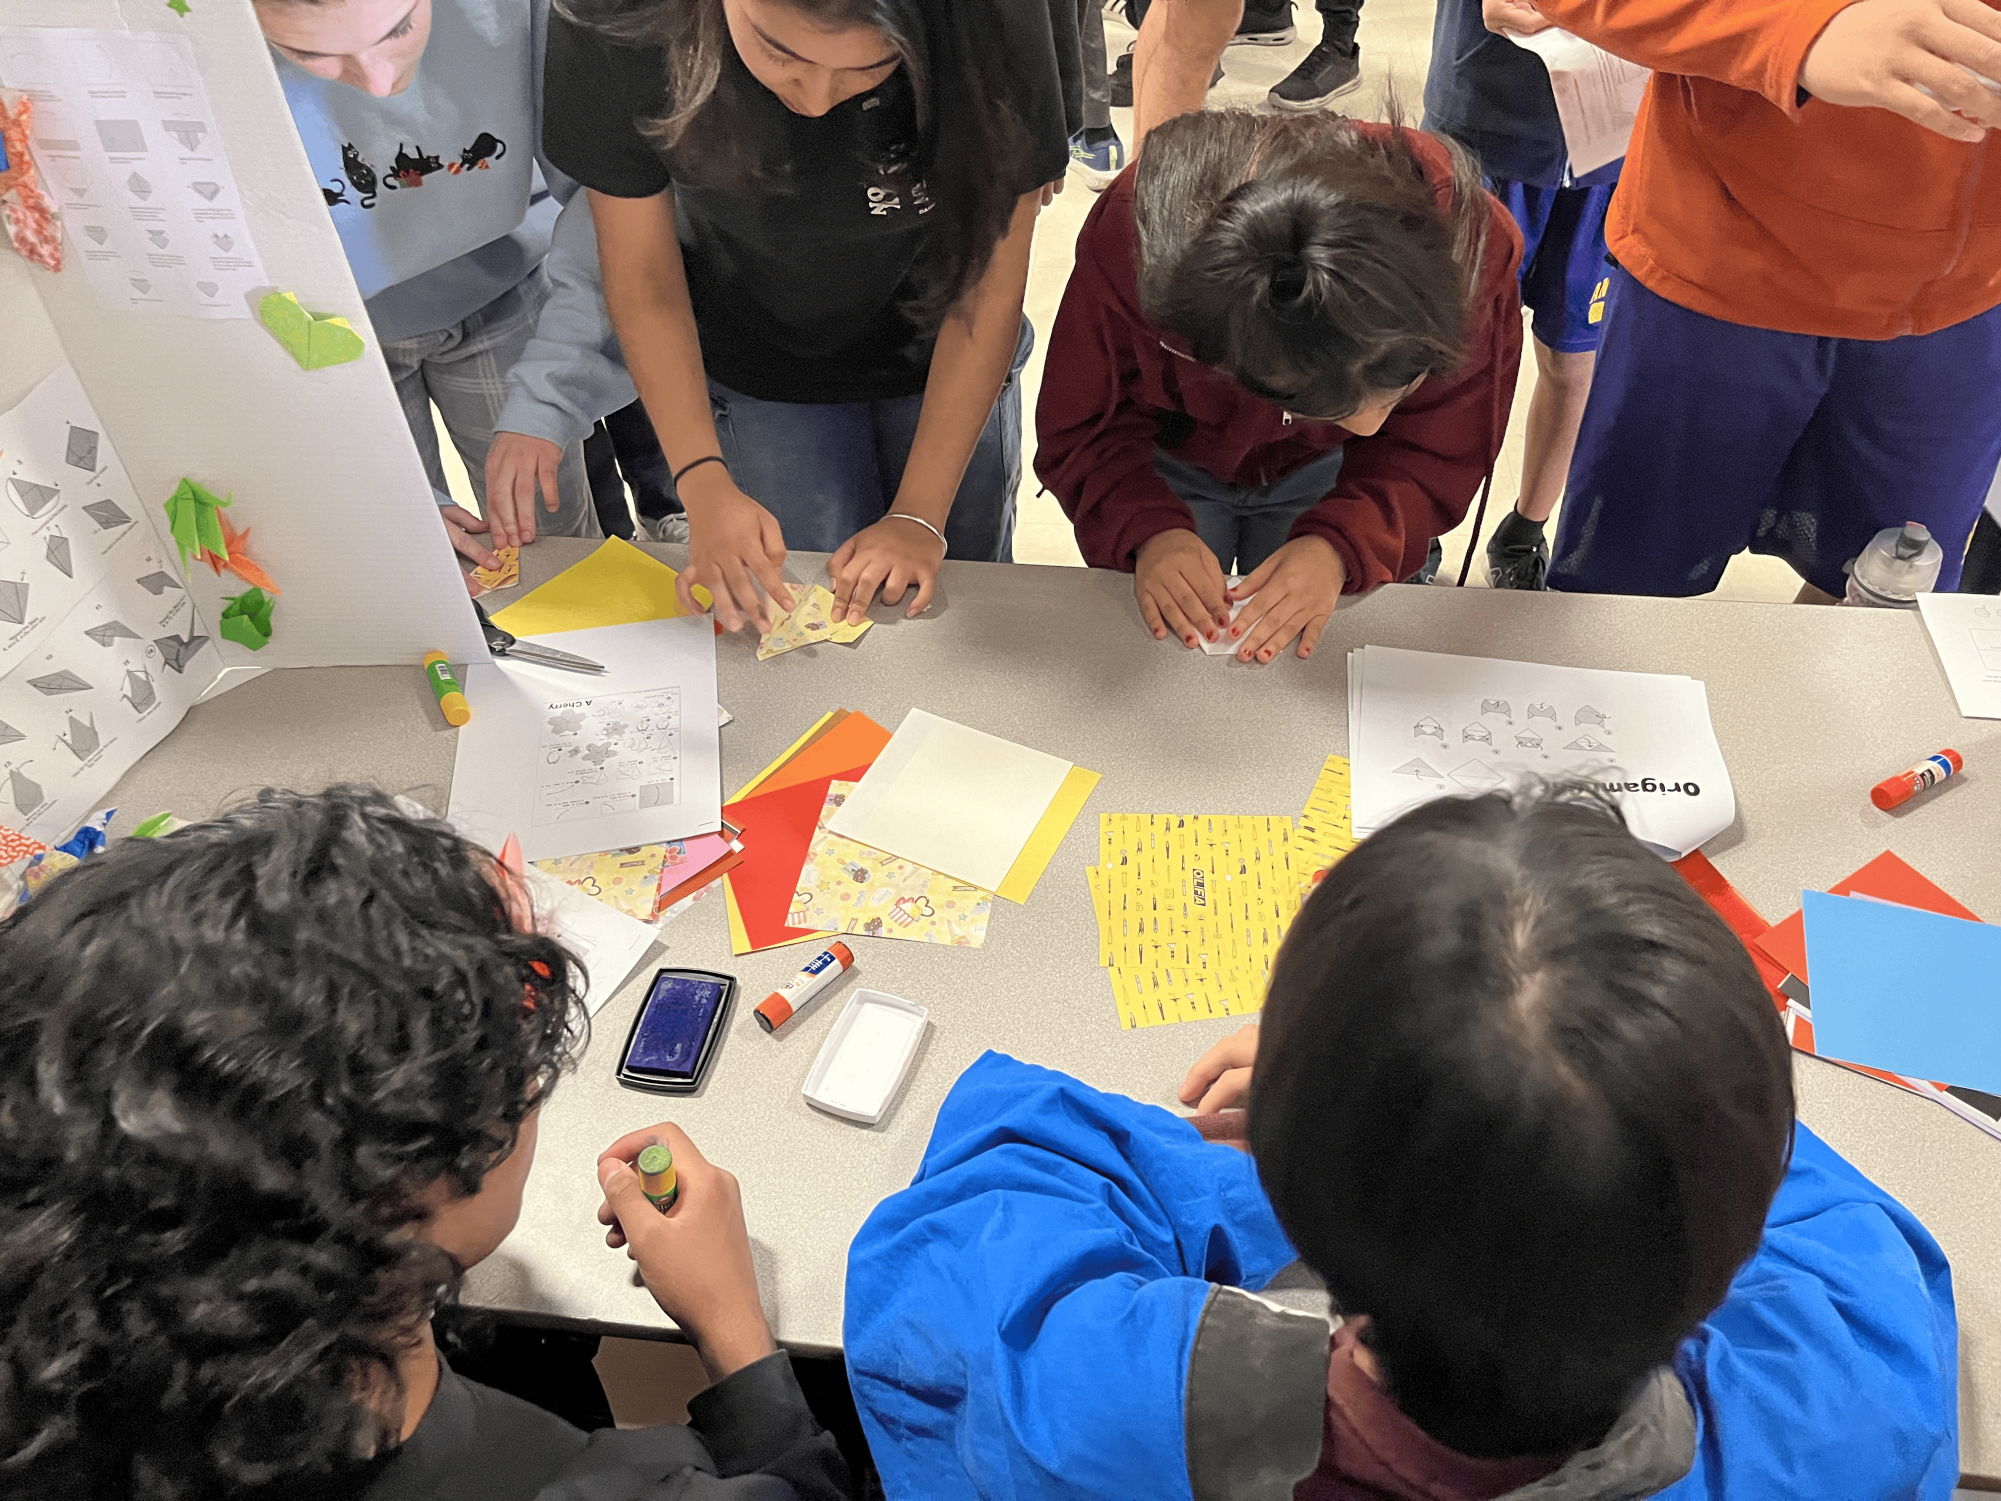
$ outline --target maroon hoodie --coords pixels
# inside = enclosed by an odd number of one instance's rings
[[[1191,512],[1151,467],[1155,446],[1232,484],[1269,485],[1344,443],[1348,450],[1334,489],[1293,524],[1291,536],[1318,535],[1333,545],[1346,567],[1345,593],[1408,577],[1422,565],[1431,540],[1460,523],[1501,447],[1521,357],[1522,331],[1517,275],[1523,237],[1504,207],[1490,198],[1491,225],[1479,293],[1470,309],[1466,363],[1448,376],[1432,376],[1401,402],[1377,434],[1357,439],[1336,423],[1300,420],[1188,356],[1188,342],[1148,321],[1138,306],[1134,171],[1126,171],[1100,196],[1078,238],[1075,264],[1050,339],[1037,410],[1036,473],[1070,516],[1086,564],[1131,571],[1140,545],[1166,529],[1196,530]],[[1449,204],[1452,176],[1446,149],[1431,136],[1407,133],[1441,204]],[[1359,131],[1386,136],[1388,126],[1357,122]]]

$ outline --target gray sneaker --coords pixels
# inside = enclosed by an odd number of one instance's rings
[[[690,539],[689,523],[685,513],[674,513],[660,518],[641,518],[641,524],[650,539],[658,542],[686,545]]]

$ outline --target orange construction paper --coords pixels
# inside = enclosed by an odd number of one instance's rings
[[[833,773],[845,767],[872,765],[892,738],[892,733],[863,714],[850,714],[819,738],[809,743],[756,787],[753,796],[767,794],[815,780],[823,784],[833,778]],[[729,821],[742,825],[742,821],[732,817]],[[806,856],[802,849],[801,864]]]
[[[1788,999],[1779,988],[1788,972],[1760,948],[1760,941],[1770,929],[1770,925],[1701,851],[1697,850],[1671,864],[1739,937],[1782,1018],[1788,1012]]]

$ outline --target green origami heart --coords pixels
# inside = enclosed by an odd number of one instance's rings
[[[225,598],[225,607],[219,619],[219,631],[222,636],[253,651],[261,650],[272,638],[272,617],[275,601],[260,589],[253,586],[240,595]]]
[[[259,319],[304,369],[312,370],[349,362],[362,356],[366,345],[343,316],[317,317],[303,308],[293,292],[267,294],[259,303]]]

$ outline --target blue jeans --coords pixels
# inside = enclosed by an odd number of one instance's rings
[[[788,549],[829,552],[886,514],[896,495],[919,423],[923,395],[865,402],[816,404],[765,401],[745,396],[709,380],[712,410],[722,451],[735,484],[779,519]],[[950,558],[1011,563],[1016,494],[1021,475],[1021,403],[1019,374],[1033,345],[1033,329],[1024,317],[1012,365],[969,462],[944,529]]]
[[[1345,452],[1339,447],[1268,486],[1230,484],[1157,448],[1153,455],[1153,468],[1193,513],[1198,536],[1216,555],[1226,574],[1247,575],[1287,541],[1293,522],[1333,490]]]

